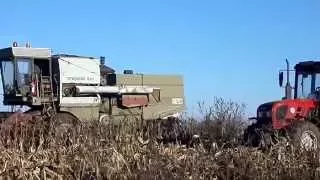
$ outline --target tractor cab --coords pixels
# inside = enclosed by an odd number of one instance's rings
[[[46,48],[31,48],[28,44],[24,47],[18,47],[17,43],[14,43],[12,47],[0,49],[0,56],[1,78],[3,89],[4,105],[24,105],[35,106],[40,105],[44,99],[42,99],[41,93],[44,93],[45,88],[49,88],[50,83],[49,83],[43,88],[40,87],[40,82],[46,82],[51,82],[51,50]]]
[[[309,99],[320,100],[320,62],[308,61],[306,62],[302,62],[298,63],[295,67],[296,72],[295,83],[295,88],[294,95],[295,99]]]

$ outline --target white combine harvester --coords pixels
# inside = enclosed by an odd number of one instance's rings
[[[50,48],[31,48],[29,45],[25,47],[19,47],[15,42],[13,47],[0,49],[1,72],[4,96],[3,105],[17,106],[15,105],[27,106],[31,109],[26,113],[37,112],[43,116],[63,116],[66,121],[70,119],[78,121],[92,121],[96,120],[103,121],[118,120],[130,117],[131,118],[147,120],[164,119],[177,116],[184,111],[184,88],[182,76],[133,74],[133,72],[128,70],[121,74],[116,74],[114,70],[105,66],[104,57],[97,58],[72,55],[52,55]],[[9,113],[2,113],[2,116],[8,116]]]

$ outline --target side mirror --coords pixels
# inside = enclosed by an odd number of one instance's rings
[[[279,75],[279,86],[282,87],[283,85],[283,79],[284,77],[283,72],[280,72]]]

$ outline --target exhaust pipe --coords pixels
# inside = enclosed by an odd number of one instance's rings
[[[285,98],[288,99],[292,99],[292,88],[290,84],[290,75],[289,70],[290,72],[290,67],[288,59],[286,59],[287,69],[287,81],[285,89]]]

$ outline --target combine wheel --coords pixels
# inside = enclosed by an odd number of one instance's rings
[[[64,138],[68,137],[69,140],[76,129],[76,125],[77,125],[79,120],[76,117],[69,113],[65,113],[61,112],[63,113],[57,113],[54,117],[54,127],[53,125],[54,130],[55,131],[53,131],[56,137],[60,138]]]
[[[319,148],[320,132],[317,126],[312,123],[308,121],[306,121],[297,123],[290,129],[289,134],[289,135],[292,141],[293,145],[303,148],[306,150],[314,150]]]

